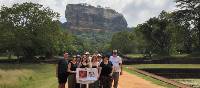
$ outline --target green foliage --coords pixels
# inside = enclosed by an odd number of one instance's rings
[[[54,12],[50,9],[49,8],[45,8],[41,5],[32,3],[24,3],[22,4],[15,4],[11,7],[2,6],[0,12],[0,28],[1,34],[0,39],[0,49],[2,49],[12,51],[18,56],[21,55],[25,57],[27,57],[31,59],[34,55],[43,54],[51,55],[56,49],[58,44],[57,40],[61,37],[60,36],[61,31],[60,31],[57,19],[58,19],[59,15],[58,13]]]
[[[123,32],[123,33],[114,34],[111,44],[112,47],[118,49],[124,53],[151,53],[159,55],[165,55],[185,53],[199,52],[200,48],[200,1],[198,0],[175,0],[177,4],[177,7],[180,8],[178,11],[176,11],[169,13],[162,11],[158,17],[154,17],[149,19],[149,20],[144,23],[138,25],[131,33],[126,32],[128,33]],[[129,40],[130,34],[133,39]]]
[[[163,11],[159,16],[158,18],[154,17],[155,18],[150,18],[147,22],[138,26],[138,31],[142,32],[140,33],[145,37],[143,37],[146,42],[147,43],[149,44],[147,45],[146,46],[146,50],[151,51],[154,53],[163,54],[169,54],[170,44],[170,34],[167,28],[167,27],[169,24],[170,23],[166,17],[167,14]]]
[[[190,53],[192,49],[192,36],[193,36],[190,29],[190,24],[189,24],[182,22],[178,19],[177,18],[176,12],[170,13],[168,13],[164,11],[162,11],[158,17],[154,17],[149,19],[149,20],[142,24],[139,24],[133,31],[129,32],[122,32],[114,34],[112,40],[111,44],[112,48],[118,49],[122,52],[127,54],[128,53],[150,53],[160,55],[166,55],[184,53]]]
[[[131,50],[134,50],[134,43],[135,43],[134,39],[134,35],[133,34],[128,32],[129,31],[122,31],[124,32],[119,32],[113,35],[112,39],[111,44],[112,49],[117,49],[122,53],[126,53],[135,52]]]
[[[137,26],[132,32],[121,32],[113,35],[113,38],[111,43],[112,47],[118,49],[123,53],[142,53],[146,53],[151,52],[159,54],[169,54],[169,52],[171,44],[170,45],[171,39],[170,41],[171,37],[168,27],[171,23],[172,24],[168,18],[167,18],[169,14],[164,11],[157,17],[151,18],[146,22]]]
[[[80,39],[78,37],[66,32],[63,32],[63,36],[61,40],[60,47],[61,51],[60,49],[60,53],[63,53],[63,51],[67,51],[73,54],[77,53],[78,52],[82,52],[83,50],[83,41]]]
[[[65,30],[62,26],[62,23],[58,21],[59,15],[58,13],[54,12],[49,8],[48,7],[46,8],[39,4],[29,3],[25,3],[21,4],[15,4],[11,7],[2,6],[0,12],[0,52],[3,53],[8,52],[10,55],[14,53],[17,57],[22,56],[25,58],[33,59],[35,55],[44,56],[44,54],[47,58],[51,58],[54,55],[62,55],[63,51],[66,51],[72,53],[72,54],[79,53],[86,51],[90,51],[93,52],[97,50],[98,51],[102,51],[100,52],[107,50],[110,46],[108,42],[110,41],[112,34],[113,33],[99,32],[92,32],[77,34],[77,36],[74,35]]]
[[[110,47],[110,43],[109,43],[111,40],[111,36],[112,38],[113,33],[109,32],[94,32],[90,31],[92,32],[83,32],[79,34],[76,34],[76,35],[80,42],[82,42],[82,49],[83,53],[85,51],[95,52],[96,51],[100,52],[104,52],[108,51]]]
[[[193,41],[190,42],[193,43],[188,45],[194,46],[193,47],[193,51],[196,51],[196,49],[199,53],[200,49],[200,1],[198,0],[176,0],[177,4],[177,8],[178,7],[181,9],[175,12],[175,18],[177,19],[178,23],[182,24],[180,25],[185,25],[186,30],[191,34],[189,35],[193,38],[189,38]]]

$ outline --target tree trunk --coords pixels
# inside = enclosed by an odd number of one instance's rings
[[[25,48],[24,51],[24,58],[22,58],[26,61],[32,61],[34,58],[34,53],[33,49],[29,48]]]
[[[8,51],[8,59],[11,59],[12,53],[11,51]]]
[[[52,51],[48,51],[47,53],[46,51],[45,57],[48,59],[52,59],[53,57],[53,52]]]
[[[197,47],[199,53],[200,50],[200,22],[199,20],[197,25],[198,35],[198,44]]]

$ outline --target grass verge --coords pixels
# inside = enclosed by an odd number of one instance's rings
[[[0,56],[0,60],[9,59],[8,56]],[[10,60],[11,59],[17,59],[17,57],[15,56],[11,56]]]
[[[0,64],[0,88],[56,88],[57,86],[57,80],[55,76],[55,65],[47,64]]]
[[[189,68],[187,69],[194,68],[200,68],[200,64],[135,64],[130,66],[134,66],[132,67],[139,69],[154,68],[164,68],[162,69],[167,68],[185,68],[183,69]]]

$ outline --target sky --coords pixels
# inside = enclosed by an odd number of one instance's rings
[[[67,4],[71,4],[86,3],[95,6],[99,5],[103,7],[108,7],[115,10],[120,13],[124,15],[124,16],[127,21],[129,27],[134,27],[138,25],[139,24],[143,23],[152,17],[158,16],[161,11],[164,10],[168,11],[169,12],[176,10],[176,5],[174,1],[175,0],[0,0],[0,6],[4,5],[9,7],[16,3],[30,2],[37,3],[44,5],[45,7],[49,7],[55,11],[56,12],[60,13],[61,16],[60,19],[61,22],[66,22],[65,15],[65,9]]]

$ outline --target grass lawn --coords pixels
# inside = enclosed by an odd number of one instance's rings
[[[3,59],[8,59],[8,56],[0,56],[0,60]],[[17,59],[17,56],[11,56],[11,59]]]
[[[179,54],[177,55],[170,55],[173,57],[189,57],[189,54]]]
[[[166,56],[161,56],[154,54],[153,53],[152,58],[199,58],[200,56],[199,52],[198,54],[181,54]],[[144,58],[144,54],[127,54],[126,56],[130,58],[136,59],[143,58]]]
[[[200,68],[200,64],[137,64],[133,65],[126,65],[128,66],[132,66],[139,69],[150,68]]]
[[[0,88],[56,88],[58,84],[57,85],[57,80],[55,76],[55,65],[49,64],[0,64]]]
[[[145,56],[142,54],[128,54],[125,56],[132,58],[143,58]]]
[[[200,79],[174,79],[174,80],[184,84],[187,84],[195,88],[200,88]]]
[[[176,86],[171,85],[167,83],[161,81],[153,78],[149,76],[144,75],[136,72],[132,70],[127,69],[129,68],[124,68],[124,71],[126,71],[130,73],[138,76],[144,79],[153,83],[154,84],[162,86],[166,88],[176,88]]]

